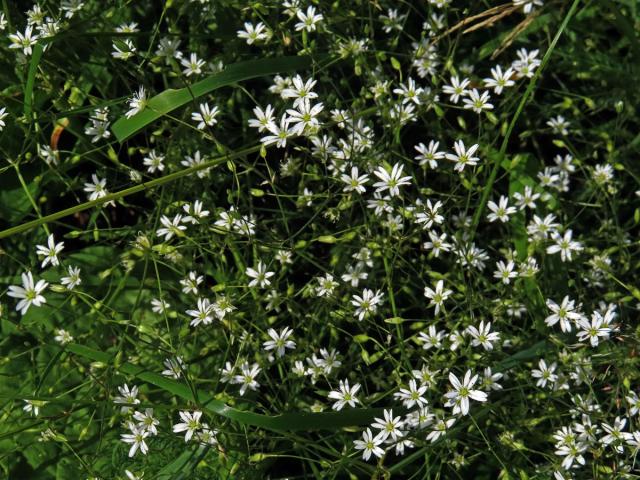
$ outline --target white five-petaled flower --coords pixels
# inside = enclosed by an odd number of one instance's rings
[[[376,192],[382,192],[388,190],[391,197],[398,196],[400,193],[399,187],[411,184],[411,176],[402,176],[404,165],[397,163],[392,166],[391,172],[389,172],[383,166],[379,166],[373,173],[381,180],[373,185],[376,189]]]
[[[119,395],[114,398],[113,402],[117,404],[131,404],[136,405],[140,403],[140,401],[137,397],[138,395],[138,387],[134,385],[130,389],[126,383],[122,386],[118,387]],[[131,409],[126,405],[121,408],[121,413],[126,413]]]
[[[190,323],[191,326],[196,326],[202,323],[205,325],[212,323],[215,315],[213,308],[209,300],[205,298],[199,298],[197,301],[197,309],[191,309],[186,311],[187,314],[193,317]]]
[[[385,451],[380,446],[384,440],[382,432],[374,437],[369,427],[368,429],[362,433],[362,440],[355,440],[354,445],[356,450],[362,450],[362,456],[364,460],[369,460],[372,454],[376,457],[381,458]]]
[[[270,33],[267,29],[263,22],[258,22],[255,26],[250,22],[244,22],[244,30],[237,30],[237,37],[242,39],[246,39],[246,42],[249,46],[262,40],[266,40],[270,37]]]
[[[611,328],[604,324],[604,319],[600,312],[595,311],[591,317],[591,321],[584,317],[577,320],[577,326],[579,329],[577,335],[582,342],[588,339],[593,347],[598,346],[600,338],[608,339],[611,332]]]
[[[552,384],[558,379],[558,376],[554,373],[557,366],[555,362],[548,366],[547,365],[544,359],[540,359],[538,365],[538,369],[533,369],[531,373],[532,377],[538,379],[536,385],[543,388],[547,385],[548,382]]]
[[[316,31],[317,24],[323,20],[323,14],[316,14],[316,8],[310,5],[305,13],[301,9],[296,12],[296,17],[300,20],[295,26],[296,31],[300,31],[304,30],[308,32]]]
[[[275,350],[278,357],[282,357],[285,353],[285,349],[293,349],[297,346],[293,340],[289,340],[289,337],[293,334],[293,330],[289,327],[286,327],[279,332],[272,328],[269,329],[267,333],[271,338],[271,340],[265,341],[263,344],[264,349],[268,351]]]
[[[546,299],[546,305],[552,313],[544,319],[547,326],[552,326],[559,322],[561,330],[566,333],[572,331],[571,322],[576,322],[584,317],[575,307],[575,302],[568,297],[570,296],[565,296],[560,305],[550,299]]]
[[[179,415],[182,422],[174,425],[173,430],[174,433],[186,432],[185,435],[185,442],[188,442],[193,436],[196,432],[202,428],[202,425],[200,421],[202,415],[202,411],[195,411],[191,413],[187,411],[180,411]]]
[[[466,149],[462,140],[459,140],[454,143],[455,154],[448,153],[445,155],[446,159],[455,162],[454,171],[462,172],[466,166],[474,166],[478,164],[479,158],[473,156],[479,147],[477,143]]]
[[[134,423],[129,423],[130,433],[126,434],[121,434],[121,438],[123,442],[131,444],[128,456],[133,457],[139,449],[144,455],[146,455],[148,451],[148,447],[145,441],[146,437],[150,436],[150,432],[146,429],[140,428],[133,424]]]
[[[509,221],[509,217],[517,212],[516,208],[508,205],[508,197],[504,196],[500,196],[498,204],[490,200],[487,205],[491,212],[492,213],[487,214],[487,219],[491,222],[499,221],[505,223]]]
[[[481,95],[475,87],[469,93],[467,97],[463,99],[464,107],[466,109],[470,109],[477,113],[481,113],[485,110],[490,110],[494,108],[492,104],[488,102],[490,99],[489,91],[484,91]]]
[[[561,258],[563,262],[572,260],[572,252],[578,252],[583,249],[582,244],[576,241],[572,240],[573,231],[570,229],[565,232],[563,236],[556,232],[552,233],[552,238],[555,244],[547,247],[546,252],[550,254],[554,254],[560,252]]]
[[[216,116],[220,113],[217,105],[212,108],[206,102],[199,105],[199,111],[191,113],[191,117],[193,121],[199,122],[196,128],[202,130],[207,126],[214,126],[217,122]]]
[[[467,370],[462,383],[459,379],[453,372],[449,372],[449,380],[454,389],[446,393],[445,396],[450,402],[450,406],[453,406],[453,414],[461,413],[463,415],[467,415],[469,411],[469,398],[481,402],[487,402],[487,394],[480,390],[474,390],[473,388],[478,379],[478,374],[472,376],[471,370]]]
[[[15,34],[11,34],[8,36],[12,43],[8,48],[17,49],[23,49],[23,54],[27,56],[32,54],[32,46],[35,45],[38,39],[38,35],[33,35],[33,25],[28,25],[25,30],[24,34],[18,31]]]
[[[515,85],[515,82],[510,78],[515,74],[513,68],[509,67],[503,73],[501,66],[497,65],[496,67],[491,69],[492,78],[485,78],[484,83],[486,87],[493,88],[495,94],[500,95],[505,87],[509,87]]]
[[[100,179],[96,174],[92,174],[92,181],[84,184],[84,191],[89,194],[88,197],[90,201],[96,200],[107,196],[109,192],[106,188],[106,179]],[[110,201],[105,204],[115,206],[114,201]]]
[[[415,405],[422,407],[426,406],[428,402],[424,396],[428,388],[428,386],[424,384],[418,387],[415,379],[411,379],[409,382],[408,388],[401,388],[394,396],[402,401],[404,406],[407,408],[411,408]]]
[[[47,246],[39,245],[36,246],[37,255],[44,257],[41,264],[41,268],[45,268],[49,263],[53,266],[57,266],[60,264],[59,260],[58,255],[64,248],[64,242],[55,243],[54,234],[49,234],[47,242]]]
[[[240,391],[240,396],[244,395],[247,389],[257,390],[260,385],[256,380],[257,376],[261,370],[261,369],[257,363],[250,365],[245,362],[241,367],[241,374],[234,376],[234,383],[241,384]]]
[[[332,407],[335,410],[340,411],[346,404],[352,407],[355,407],[356,403],[360,403],[359,399],[356,396],[361,387],[360,383],[357,383],[350,387],[348,379],[339,381],[339,389],[329,392],[328,397],[329,399],[336,400]]]
[[[366,174],[359,175],[358,166],[351,166],[351,175],[342,174],[340,178],[346,185],[342,190],[346,192],[351,192],[364,193],[366,190],[365,184],[369,181],[369,176]]]
[[[467,86],[468,87],[471,81],[467,78],[463,78],[461,82],[458,76],[452,76],[450,80],[450,85],[443,85],[443,92],[449,95],[449,100],[453,103],[459,103],[460,98],[468,94]]]
[[[276,126],[274,119],[274,109],[270,104],[263,110],[257,105],[253,110],[255,118],[250,119],[248,123],[250,127],[257,128],[260,133],[268,130],[269,131]]]
[[[20,299],[16,306],[16,310],[21,312],[22,316],[26,314],[31,305],[38,307],[46,303],[46,299],[41,293],[47,288],[48,283],[42,279],[35,283],[31,272],[29,271],[21,275],[23,286],[10,286],[7,294],[12,297]]]
[[[248,267],[246,271],[246,275],[252,279],[247,286],[252,287],[257,286],[261,288],[265,288],[271,284],[270,278],[275,275],[275,272],[267,271],[267,266],[261,261],[259,261],[255,269],[250,267]]]
[[[164,236],[164,240],[166,241],[170,240],[174,236],[182,236],[187,227],[181,224],[183,217],[181,214],[176,214],[173,219],[171,219],[165,215],[162,215],[160,219],[162,226],[161,228],[157,229],[156,234],[159,236]]]
[[[428,288],[430,287],[425,287],[424,292],[425,297],[430,299],[430,306],[435,306],[435,314],[437,315],[440,311],[441,308],[443,308],[444,302],[453,292],[450,290],[444,288],[444,280],[439,280],[436,284],[434,289]]]
[[[499,340],[499,332],[491,332],[491,322],[485,323],[483,319],[477,328],[474,326],[469,326],[466,331],[472,338],[472,346],[482,346],[486,350],[493,350],[493,343]]]
[[[392,409],[383,409],[383,418],[374,418],[374,423],[371,424],[371,427],[379,429],[383,439],[385,440],[389,437],[396,441],[402,434],[400,428],[402,427],[403,423],[400,416],[394,417]]]
[[[294,98],[293,108],[295,108],[306,99],[310,100],[318,97],[317,93],[313,92],[313,88],[317,82],[312,77],[305,82],[300,75],[296,75],[292,80],[293,85],[283,89],[280,96],[285,99],[290,98]]]
[[[66,286],[67,290],[72,290],[80,284],[82,280],[81,281],[80,273],[81,271],[79,267],[68,265],[68,276],[62,277],[61,280],[61,284]]]
[[[142,412],[138,411],[134,412],[133,417],[138,422],[137,427],[142,430],[146,430],[149,434],[154,435],[158,435],[157,426],[160,423],[158,419],[153,416],[154,412],[153,408],[147,408]]]
[[[439,142],[431,140],[427,147],[422,143],[420,143],[413,148],[420,154],[414,157],[419,161],[420,166],[428,165],[432,169],[436,169],[438,165],[438,160],[443,159],[446,153],[438,150]]]
[[[356,308],[354,314],[361,322],[364,318],[373,314],[377,311],[378,306],[382,301],[382,293],[378,291],[374,293],[371,289],[366,289],[365,287],[361,296],[353,294],[351,302]]]

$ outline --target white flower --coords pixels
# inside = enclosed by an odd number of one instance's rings
[[[428,146],[426,146],[422,143],[420,143],[414,147],[416,151],[420,154],[414,157],[418,161],[420,166],[428,165],[432,169],[436,169],[438,165],[438,160],[445,158],[445,152],[438,151],[439,142],[431,140]]]
[[[58,329],[54,338],[54,340],[61,344],[62,345],[64,345],[73,341],[73,336],[67,331],[63,329]]]
[[[208,210],[203,210],[203,202],[197,199],[193,204],[187,203],[183,205],[183,210],[187,215],[181,220],[185,223],[197,224],[204,218],[208,217],[210,213]]]
[[[200,430],[202,427],[200,420],[202,415],[202,411],[195,411],[191,413],[187,411],[180,411],[179,415],[182,422],[174,425],[173,430],[174,433],[186,432],[185,435],[185,442],[188,442],[198,430]]]
[[[100,179],[96,174],[92,174],[92,182],[88,182],[84,184],[84,191],[89,194],[87,198],[91,201],[103,198],[109,194],[106,188],[106,179]],[[115,207],[115,202],[111,201],[106,203]]]
[[[362,456],[364,460],[369,460],[372,454],[380,459],[384,454],[384,450],[379,446],[385,440],[382,436],[382,432],[374,437],[370,429],[365,430],[362,435],[362,440],[355,440],[354,445],[356,450],[362,450]]]
[[[302,135],[307,131],[314,131],[314,129],[320,125],[319,120],[316,118],[323,109],[323,103],[312,105],[308,99],[305,99],[297,105],[298,110],[289,109],[285,112],[289,115],[287,123],[292,125],[291,130],[294,135]]]
[[[424,396],[428,388],[427,385],[421,385],[419,388],[415,379],[410,379],[408,389],[402,388],[393,396],[402,401],[404,406],[407,408],[411,408],[415,405],[422,407],[426,406],[428,402]]]
[[[392,409],[384,409],[383,414],[384,418],[374,418],[374,423],[371,424],[371,427],[381,430],[380,434],[385,441],[390,436],[393,440],[397,440],[402,433],[400,430],[403,424],[400,416],[394,418]]]
[[[499,341],[499,333],[490,331],[491,327],[491,322],[485,323],[483,319],[477,328],[474,326],[469,326],[466,331],[473,338],[472,342],[472,346],[483,346],[484,349],[489,351],[493,349],[493,342]]]
[[[443,307],[444,303],[449,297],[453,292],[452,290],[444,289],[444,280],[439,280],[436,284],[434,289],[428,288],[430,287],[425,287],[424,292],[424,296],[430,300],[429,306],[435,306],[435,314],[437,315]]]
[[[420,97],[424,92],[424,89],[416,86],[415,82],[410,76],[407,81],[407,85],[401,84],[399,88],[394,89],[393,92],[403,97],[402,103],[405,104],[411,102],[415,103],[416,105],[420,105],[421,102]]]
[[[72,290],[76,287],[81,284],[81,280],[80,273],[81,272],[80,268],[69,265],[68,268],[68,276],[62,277],[61,280],[61,284],[66,286],[67,290]]]
[[[497,65],[496,67],[491,69],[492,78],[485,78],[484,81],[485,86],[494,89],[494,93],[498,95],[501,94],[504,88],[509,87],[515,85],[515,82],[511,78],[515,72],[511,67],[507,68],[505,72],[502,72],[501,66]]]
[[[128,386],[129,385],[125,384],[118,388],[120,395],[115,397],[113,401],[116,404],[131,404],[136,405],[140,403],[140,400],[137,398],[138,394],[138,386],[132,386],[130,390]],[[126,413],[130,410],[130,406],[122,406],[121,409],[121,413]]]
[[[149,173],[153,173],[157,170],[161,172],[164,170],[165,166],[164,164],[165,156],[158,154],[152,149],[143,159],[143,164],[146,166]]]
[[[554,254],[560,252],[561,258],[563,262],[572,260],[572,252],[578,252],[583,250],[582,244],[576,241],[572,240],[573,231],[569,228],[562,237],[557,231],[552,234],[552,238],[556,245],[547,246],[546,252],[549,254]]]
[[[182,236],[187,227],[184,225],[180,225],[184,217],[180,214],[176,214],[172,220],[165,215],[161,216],[160,220],[162,227],[156,230],[156,235],[160,236],[164,236],[164,240],[167,241],[171,239],[175,235]]]
[[[343,191],[348,192],[356,192],[361,194],[365,193],[366,189],[365,185],[369,180],[369,176],[366,174],[359,175],[358,167],[352,165],[351,170],[351,175],[342,174],[340,178],[346,185],[343,189]]]
[[[432,443],[438,440],[441,436],[445,435],[447,431],[455,422],[455,418],[451,418],[446,420],[440,417],[434,424],[432,431],[427,435],[427,439]]]
[[[492,213],[487,214],[487,219],[491,222],[499,221],[505,223],[509,221],[509,216],[515,214],[517,211],[515,207],[508,205],[508,197],[504,196],[500,196],[498,205],[494,201],[489,201],[487,205],[491,212]]]
[[[472,109],[476,113],[482,113],[483,110],[490,110],[494,108],[493,105],[489,102],[490,96],[488,91],[485,91],[480,95],[477,89],[474,88],[469,92],[468,97],[463,99],[464,107],[466,109]]]
[[[257,128],[260,133],[277,127],[274,121],[274,109],[270,104],[263,110],[257,106],[252,110],[256,118],[249,119],[249,126],[253,128]]]
[[[391,172],[388,172],[387,169],[382,166],[378,167],[373,173],[381,180],[372,186],[376,187],[376,192],[382,192],[388,190],[391,197],[398,196],[400,192],[399,187],[411,184],[411,176],[402,176],[404,165],[397,163],[393,165]]]
[[[440,348],[445,334],[443,330],[437,331],[435,325],[431,325],[428,329],[428,333],[420,332],[419,331],[418,340],[423,343],[423,349],[428,350],[432,348]]]
[[[566,333],[571,331],[571,321],[575,322],[583,318],[583,315],[575,309],[575,302],[568,297],[570,296],[565,296],[560,305],[550,299],[546,299],[546,304],[552,314],[545,318],[545,322],[548,326],[552,326],[559,322],[562,331]]]
[[[271,340],[265,341],[263,344],[264,349],[268,351],[272,350],[276,350],[277,356],[282,357],[285,353],[285,349],[293,349],[296,347],[296,343],[288,338],[293,334],[293,329],[286,327],[279,332],[272,328],[269,329],[267,333],[271,338]]]
[[[147,96],[145,88],[141,86],[138,91],[133,94],[132,98],[128,100],[129,110],[125,114],[126,118],[130,118],[145,108],[147,104]]]
[[[6,125],[4,121],[4,120],[8,115],[8,113],[6,111],[6,107],[2,107],[1,109],[0,107],[0,131],[2,131]]]
[[[544,388],[547,384],[547,382],[551,383],[555,383],[558,377],[554,372],[557,366],[555,362],[548,366],[547,365],[544,359],[539,359],[538,369],[534,369],[531,373],[533,378],[538,378],[536,385]]]
[[[511,279],[518,277],[518,272],[514,270],[515,265],[513,261],[510,261],[505,264],[503,261],[498,261],[496,264],[496,270],[493,277],[501,281],[505,284],[510,284]]]
[[[296,75],[292,80],[293,86],[285,88],[281,91],[281,97],[285,99],[290,98],[294,98],[293,108],[295,108],[306,99],[310,100],[318,97],[317,93],[313,92],[313,88],[317,82],[317,81],[312,78],[308,79],[305,83],[300,75]]]
[[[360,402],[356,395],[362,386],[358,382],[351,387],[350,387],[348,379],[339,381],[339,389],[329,392],[328,397],[329,399],[336,400],[332,407],[335,410],[340,411],[346,404],[353,408],[356,404]]]
[[[382,301],[382,293],[378,291],[375,294],[372,290],[364,288],[362,296],[353,294],[351,302],[356,308],[354,314],[358,319],[360,321],[369,316],[374,314],[377,310],[378,306]]]
[[[138,421],[137,427],[142,430],[146,430],[149,434],[154,435],[158,435],[157,426],[161,422],[153,416],[154,410],[151,408],[146,408],[143,412],[137,411],[133,413],[133,418]]]
[[[28,56],[32,54],[32,46],[36,44],[38,39],[38,35],[33,35],[33,25],[28,25],[25,30],[24,34],[18,31],[14,34],[10,34],[8,37],[12,43],[8,48],[17,49],[22,49],[24,55]]]
[[[194,318],[190,323],[191,326],[196,326],[202,323],[207,325],[213,322],[214,314],[215,314],[213,308],[208,299],[204,298],[199,298],[197,301],[197,309],[186,310],[186,313]]]
[[[577,333],[579,340],[582,341],[589,339],[592,347],[598,346],[600,337],[608,339],[612,329],[605,325],[603,316],[597,311],[591,315],[591,322],[585,318],[581,318],[577,320],[577,326],[579,329]]]
[[[469,411],[469,398],[481,402],[487,402],[487,394],[479,390],[474,390],[473,388],[478,379],[478,375],[472,376],[471,370],[467,370],[462,383],[453,372],[449,372],[449,380],[454,389],[454,390],[446,393],[445,396],[453,407],[453,414],[462,413],[462,415],[467,415]]]
[[[535,6],[543,6],[543,0],[513,0],[513,4],[517,6],[523,6],[523,13],[528,14],[532,12],[534,10]]]
[[[261,288],[265,288],[271,284],[270,278],[275,275],[275,272],[267,271],[267,266],[261,261],[259,261],[255,269],[250,267],[246,271],[247,276],[253,279],[249,282],[248,286],[251,287],[257,286]]]
[[[246,39],[248,46],[263,40],[267,40],[270,36],[270,34],[263,22],[259,22],[256,26],[249,22],[244,22],[244,30],[237,30],[237,37],[242,39]]]
[[[286,147],[287,139],[295,135],[296,129],[295,127],[289,127],[289,117],[283,115],[280,120],[280,125],[277,125],[273,122],[267,125],[267,129],[271,135],[267,135],[261,138],[261,142],[266,146],[274,144],[279,148],[283,148]]]
[[[300,31],[304,30],[308,32],[315,31],[317,24],[323,20],[323,14],[315,14],[315,7],[309,6],[307,9],[306,13],[301,10],[296,11],[296,15],[300,22],[296,23],[295,26],[296,31]]]
[[[36,252],[38,256],[45,256],[41,264],[41,268],[45,268],[49,263],[53,266],[59,266],[59,259],[57,255],[64,249],[64,241],[56,244],[54,238],[54,234],[49,234],[47,242],[47,246],[39,245],[36,246]]]
[[[214,126],[217,122],[216,117],[219,113],[219,110],[217,106],[210,108],[207,102],[199,104],[199,112],[193,112],[191,115],[192,120],[198,122],[197,129],[202,130],[207,126]]]
[[[468,94],[468,91],[466,87],[470,84],[470,80],[468,78],[464,78],[461,82],[457,76],[452,76],[450,80],[450,85],[443,85],[443,93],[450,95],[449,100],[454,103],[459,103],[460,98]]]
[[[29,271],[21,275],[23,286],[9,286],[9,290],[6,294],[12,297],[20,299],[15,309],[23,315],[26,314],[31,305],[38,307],[46,303],[46,299],[41,293],[47,288],[48,283],[42,279],[35,283],[31,272]]]
[[[191,53],[188,59],[183,57],[180,61],[181,65],[184,67],[183,72],[187,77],[194,75],[198,75],[202,73],[202,69],[207,63],[203,60],[198,58],[197,54]]]
[[[479,147],[478,143],[473,145],[467,150],[462,140],[459,140],[454,143],[455,154],[448,153],[445,155],[446,159],[456,162],[454,169],[455,171],[462,172],[466,166],[474,166],[478,164],[479,158],[473,156]]]
[[[165,359],[163,363],[166,369],[161,372],[162,375],[176,379],[178,379],[182,376],[182,372],[186,369],[186,366],[182,358],[183,357],[178,356],[174,359]]]
[[[140,428],[129,422],[129,428],[131,433],[127,434],[121,434],[121,438],[123,442],[127,443],[132,444],[128,456],[133,457],[139,449],[145,456],[148,451],[148,447],[145,442],[145,438],[149,436],[149,431],[145,429]]]
[[[234,383],[241,384],[240,393],[241,396],[244,395],[247,389],[256,390],[259,388],[259,383],[255,379],[261,370],[257,363],[250,365],[248,363],[244,363],[241,367],[241,374],[234,376]]]

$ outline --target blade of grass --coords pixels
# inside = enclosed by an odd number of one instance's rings
[[[43,53],[43,44],[37,44],[33,49],[32,57],[30,61],[28,74],[24,92],[24,98],[23,111],[26,117],[29,118],[32,112],[33,102],[33,93],[37,68]]]
[[[312,62],[311,56],[292,56],[290,57],[266,58],[236,63],[228,66],[221,72],[210,76],[186,88],[178,89],[168,89],[150,99],[147,104],[145,109],[130,118],[121,118],[113,124],[112,130],[118,141],[122,142],[155,120],[188,103],[219,88],[250,79],[274,74],[308,68]]]
[[[533,76],[510,122],[497,156],[496,155],[490,175],[483,189],[481,199],[477,207],[474,215],[470,233],[469,242],[473,241],[474,236],[487,203],[493,187],[499,169],[504,159],[509,140],[513,132],[516,123],[535,87],[556,46],[558,41],[578,7],[580,0],[574,0],[571,6],[545,54],[539,67]]]

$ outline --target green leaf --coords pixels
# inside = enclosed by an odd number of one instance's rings
[[[192,85],[188,88],[176,89],[169,89],[150,99],[145,109],[130,118],[121,118],[113,124],[112,130],[119,142],[122,142],[155,120],[188,103],[219,88],[250,79],[270,75],[307,68],[311,65],[312,61],[311,57],[305,56],[288,56],[290,57],[267,58],[236,63],[228,66],[221,72],[212,75]]]
[[[29,117],[32,111],[33,99],[33,92],[35,81],[35,77],[37,70],[37,68],[43,53],[43,45],[37,44],[34,48],[30,62],[28,74],[24,92],[24,102],[23,109],[25,116]]]
[[[383,408],[367,409],[352,409],[336,412],[323,412],[319,413],[303,412],[288,413],[272,416],[238,410],[228,406],[221,401],[214,399],[212,395],[202,392],[197,392],[197,399],[187,385],[149,371],[142,367],[127,363],[123,363],[115,367],[112,355],[77,344],[67,344],[66,350],[90,360],[103,363],[116,368],[120,373],[133,376],[141,380],[154,385],[176,396],[195,404],[204,411],[231,419],[243,425],[260,427],[269,430],[279,432],[288,431],[335,430],[343,427],[369,425],[375,417],[383,414]]]

